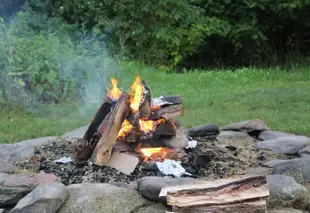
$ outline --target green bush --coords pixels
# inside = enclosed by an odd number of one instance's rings
[[[57,103],[64,100],[80,97],[86,91],[89,82],[102,80],[100,88],[104,92],[103,88],[107,75],[97,76],[101,73],[107,72],[106,64],[109,59],[104,48],[100,42],[89,39],[74,40],[69,34],[67,30],[61,31],[69,28],[63,24],[58,26],[59,30],[53,29],[46,29],[36,30],[35,27],[30,25],[28,21],[31,20],[31,14],[26,12],[21,12],[12,23],[5,24],[1,18],[0,25],[0,80],[3,97],[12,104],[22,106],[48,102],[52,102]]]
[[[179,65],[183,67],[204,67],[212,65],[247,65],[268,64],[279,62],[289,53],[295,52],[305,56],[309,56],[310,38],[310,12],[310,0],[294,0],[289,2],[280,0],[180,0],[145,1],[137,0],[76,0],[68,1],[52,0],[55,14],[61,15],[69,23],[77,23],[85,29],[93,29],[98,34],[104,37],[110,49],[126,58],[143,60],[148,63],[167,66]]]

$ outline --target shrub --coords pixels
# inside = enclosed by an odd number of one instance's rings
[[[104,46],[98,41],[90,39],[73,40],[66,29],[64,34],[61,29],[67,27],[64,24],[60,25],[58,30],[54,29],[45,29],[37,30],[27,22],[31,19],[31,14],[26,12],[21,12],[11,23],[5,24],[2,19],[0,25],[0,72],[2,91],[3,95],[10,103],[21,106],[30,105],[46,102],[53,102],[57,103],[66,99],[78,98],[85,92],[88,83],[92,81],[101,81],[101,85],[97,90],[104,92],[103,88],[107,75],[99,75],[107,70],[106,63],[108,59]]]

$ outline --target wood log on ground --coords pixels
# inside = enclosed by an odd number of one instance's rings
[[[243,177],[224,179],[218,180],[212,182],[208,181],[200,183],[195,183],[186,185],[182,185],[170,187],[166,187],[161,190],[160,197],[167,196],[167,201],[168,205],[178,207],[180,208],[185,207],[189,207],[207,205],[209,206],[214,205],[225,205],[246,202],[259,199],[266,199],[269,195],[269,191],[267,183],[266,176],[249,176]]]
[[[197,126],[188,130],[188,135],[192,137],[200,137],[207,136],[218,135],[220,132],[218,126],[214,124],[207,124],[203,125]]]
[[[222,205],[201,206],[194,207],[182,208],[174,207],[173,209],[173,213],[225,213],[267,213],[267,204],[266,199],[259,199],[255,200],[246,202],[232,204]]]
[[[170,105],[165,107],[161,107],[161,108],[155,110],[150,117],[150,120],[157,120],[163,118],[167,120],[170,120],[183,115],[183,108],[181,104],[177,105]]]
[[[120,130],[122,124],[130,110],[128,101],[129,95],[124,92],[118,100],[112,110],[112,111],[102,124],[101,124],[99,128],[100,133],[100,138],[93,153],[91,158],[93,163],[100,166],[107,165],[111,157],[113,146],[117,140],[118,133]]]

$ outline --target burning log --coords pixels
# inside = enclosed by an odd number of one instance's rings
[[[145,81],[142,81],[142,83],[144,87],[143,96],[143,100],[140,106],[139,111],[139,115],[141,119],[147,118],[151,115],[152,111],[151,104],[151,91],[149,87],[148,86]]]
[[[183,185],[163,188],[160,193],[159,197],[167,197],[167,201],[168,205],[173,206],[174,212],[181,213],[200,213],[204,212],[217,213],[253,213],[258,211],[261,212],[266,212],[266,200],[269,195],[269,190],[265,176],[252,176],[248,177],[224,179],[211,182],[194,183],[189,185]]]
[[[154,111],[152,115],[150,117],[151,120],[157,120],[161,118],[164,118],[166,120],[170,120],[183,115],[183,108],[181,104],[177,104],[179,105],[169,105],[165,107],[162,107]]]
[[[105,120],[100,127],[100,133],[101,133],[99,141],[91,157],[94,164],[102,166],[103,165],[107,165],[111,157],[113,146],[116,143],[119,131],[130,109],[129,110],[128,100],[129,96],[128,93],[123,93],[118,100],[111,113]]]
[[[174,121],[170,120],[167,121],[167,122],[159,124],[156,128],[155,133],[154,131],[154,135],[161,136],[175,136],[176,134],[176,128],[174,124]]]

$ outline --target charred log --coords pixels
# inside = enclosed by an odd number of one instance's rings
[[[157,120],[163,118],[166,120],[170,120],[183,115],[183,109],[182,105],[168,105],[170,106],[163,107],[156,110],[153,113],[150,117],[151,120]]]

